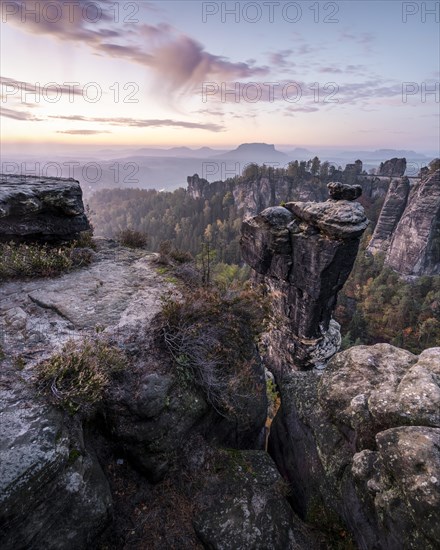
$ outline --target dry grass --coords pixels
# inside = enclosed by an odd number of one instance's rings
[[[123,352],[103,339],[97,338],[93,340],[86,339],[80,342],[73,340],[68,341],[61,351],[37,366],[37,383],[41,390],[49,394],[52,400],[72,414],[80,412],[88,417],[95,411],[102,400],[114,374],[125,369],[127,365],[127,359]]]

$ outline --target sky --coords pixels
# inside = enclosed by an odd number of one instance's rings
[[[3,150],[29,151],[43,144],[54,147],[175,146],[227,148],[248,142],[272,143],[280,147],[332,146],[355,149],[395,148],[438,155],[440,126],[440,2],[360,1],[243,2],[66,0],[1,0],[0,58],[1,96],[1,138]]]

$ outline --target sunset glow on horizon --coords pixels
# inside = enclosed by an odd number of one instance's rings
[[[1,0],[2,15],[1,30],[1,141],[8,152],[41,145],[170,147],[175,146],[227,148],[245,142],[261,142],[299,146],[337,146],[363,149],[398,148],[430,153],[438,151],[440,90],[439,77],[439,2],[208,2],[188,1],[146,2]]]

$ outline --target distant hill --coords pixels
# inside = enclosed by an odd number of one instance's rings
[[[258,143],[245,143],[240,145],[235,149],[216,156],[215,158],[218,159],[243,160],[249,162],[255,162],[262,164],[266,162],[287,162],[289,157],[284,153],[275,149],[274,144]]]

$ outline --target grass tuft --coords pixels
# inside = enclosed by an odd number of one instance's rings
[[[54,403],[59,405],[71,414],[80,412],[87,416],[92,415],[102,401],[115,373],[123,371],[127,366],[127,359],[123,352],[103,339],[86,339],[80,342],[73,340],[69,340],[60,352],[36,366],[37,378],[37,384],[42,392],[49,395]]]

